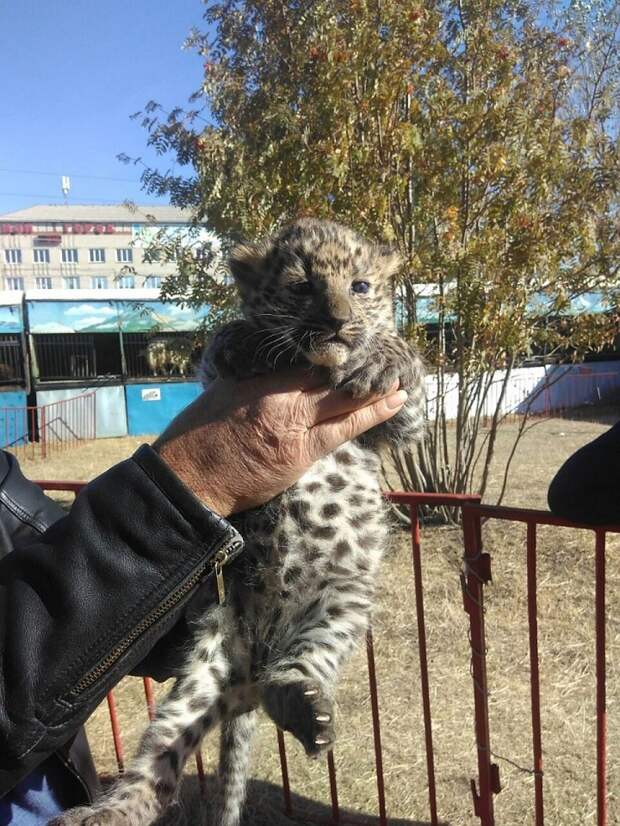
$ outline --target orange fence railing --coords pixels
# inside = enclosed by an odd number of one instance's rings
[[[459,509],[462,515],[463,539],[463,569],[461,575],[463,602],[468,617],[478,777],[471,780],[474,811],[483,826],[495,825],[494,798],[500,791],[499,768],[492,760],[491,739],[493,733],[489,717],[487,677],[487,635],[485,627],[485,589],[491,578],[491,556],[482,549],[483,522],[491,520],[525,524],[527,528],[525,548],[527,573],[528,633],[529,641],[532,751],[534,769],[533,797],[530,811],[524,811],[522,821],[544,826],[544,786],[538,639],[537,581],[537,528],[542,525],[593,531],[595,548],[595,602],[593,613],[595,634],[596,684],[596,762],[592,774],[597,794],[596,812],[590,813],[597,826],[608,826],[607,752],[605,578],[606,536],[610,533],[620,533],[620,526],[591,527],[563,520],[543,511],[481,505],[478,497],[452,494],[395,493],[385,494],[393,503],[409,507],[411,519],[412,562],[419,651],[421,714],[423,719],[428,787],[428,815],[432,826],[441,824],[438,808],[435,760],[433,745],[433,720],[428,662],[420,531],[419,509],[437,506]],[[388,826],[390,822],[384,775],[385,756],[380,718],[373,635],[369,628],[366,641],[369,692],[375,757],[376,811],[367,822]],[[295,817],[285,740],[281,731],[276,731],[282,778],[283,808],[287,816]],[[329,752],[326,760],[331,802],[331,823],[340,825],[348,822],[339,805],[338,782],[333,752]],[[109,693],[108,704],[112,733],[119,772],[124,770],[124,749],[113,693]],[[68,490],[78,494],[83,482],[38,482],[43,489]],[[147,677],[144,681],[145,700],[150,718],[155,713],[151,682]],[[204,792],[204,775],[201,756],[197,754],[197,766],[201,787]],[[415,812],[418,818],[426,817],[427,812]]]

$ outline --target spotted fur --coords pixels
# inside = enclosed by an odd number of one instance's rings
[[[231,268],[241,294],[244,319],[226,326],[215,338],[202,363],[205,383],[222,374],[240,377],[296,365],[324,371],[326,381],[359,397],[388,389],[397,380],[410,393],[406,405],[392,419],[315,463],[293,487],[267,505],[231,518],[245,541],[245,551],[226,572],[228,599],[225,605],[210,605],[200,617],[187,663],[143,738],[134,762],[113,789],[90,809],[75,810],[53,821],[56,826],[117,826],[147,826],[173,799],[184,764],[209,729],[221,722],[220,799],[214,821],[220,826],[238,826],[242,811],[257,707],[262,707],[278,726],[293,733],[309,755],[318,755],[334,743],[334,689],[339,669],[367,628],[378,566],[388,539],[386,517],[378,479],[377,445],[419,438],[423,429],[423,387],[421,362],[414,350],[396,335],[393,321],[391,280],[399,261],[392,251],[366,242],[351,230],[334,223],[307,219],[295,222],[262,244],[238,246],[231,257]]]

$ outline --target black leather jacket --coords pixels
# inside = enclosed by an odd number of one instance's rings
[[[565,519],[588,524],[620,524],[620,421],[610,429],[572,454],[557,472],[549,487],[548,496],[548,504],[553,513]]]
[[[149,673],[145,658],[175,636],[183,636],[183,614],[188,600],[212,571],[215,555],[226,548],[233,556],[241,550],[242,540],[229,523],[203,506],[150,447],[146,446],[90,483],[78,497],[68,516],[22,475],[13,456],[0,451],[0,685],[0,797],[52,754],[72,769],[84,800],[96,779],[78,729],[115,683],[132,670]]]

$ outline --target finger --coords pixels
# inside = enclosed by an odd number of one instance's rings
[[[310,391],[325,386],[327,380],[324,371],[320,369],[305,370],[291,369],[275,373],[270,373],[245,379],[217,379],[211,386],[216,387],[218,391],[229,396],[233,396],[238,403],[246,403],[268,395]]]
[[[357,410],[383,398],[395,392],[399,385],[398,379],[392,385],[386,394],[374,394],[366,399],[354,398],[347,390],[337,390],[326,388],[316,388],[305,393],[302,400],[308,417],[308,425],[311,427],[317,424]]]
[[[405,390],[401,390],[371,404],[320,423],[311,428],[308,435],[310,442],[309,449],[311,454],[317,458],[330,452],[342,444],[358,436],[373,427],[389,419],[401,409],[407,398],[407,394]]]

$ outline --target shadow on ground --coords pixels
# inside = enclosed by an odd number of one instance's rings
[[[246,807],[241,826],[325,826],[330,826],[335,823],[333,819],[331,805],[327,805],[296,794],[291,795],[293,815],[288,817],[283,813],[283,794],[280,786],[262,781],[253,780],[249,783]],[[211,776],[205,778],[205,799],[201,802],[198,780],[196,776],[186,776],[184,782],[179,802],[167,814],[158,821],[157,826],[216,826],[214,817],[210,816],[209,800],[215,800],[216,788],[215,779]],[[375,815],[370,815],[341,808],[339,813],[338,826],[379,826],[379,818]],[[388,818],[388,826],[430,826],[429,820],[393,819]],[[450,826],[445,821],[439,826]]]

